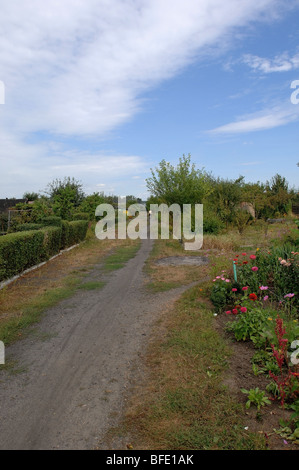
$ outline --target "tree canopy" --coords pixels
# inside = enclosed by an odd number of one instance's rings
[[[152,176],[146,180],[147,187],[153,197],[157,198],[158,201],[169,205],[176,203],[180,205],[202,203],[204,198],[211,192],[209,177],[203,170],[196,169],[195,164],[191,162],[191,154],[187,156],[183,155],[179,160],[178,166],[174,166],[167,162],[163,159],[155,170],[151,169]]]

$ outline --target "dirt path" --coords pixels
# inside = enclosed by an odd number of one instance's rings
[[[24,372],[13,375],[8,371],[0,371],[0,449],[91,449],[103,446],[102,439],[109,428],[117,423],[122,414],[127,392],[132,380],[136,380],[141,372],[139,357],[147,344],[151,328],[167,304],[174,301],[185,290],[186,286],[165,293],[153,294],[147,292],[144,286],[145,276],[143,272],[144,263],[152,248],[152,240],[144,240],[135,258],[130,260],[125,267],[106,276],[107,283],[103,289],[91,291],[80,290],[71,298],[48,310],[35,333],[7,348],[6,356],[18,361],[18,367],[24,368]],[[96,266],[90,276],[93,279],[102,280],[104,276],[100,266]]]

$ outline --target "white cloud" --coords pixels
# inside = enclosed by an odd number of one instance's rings
[[[291,106],[277,107],[249,115],[242,116],[235,121],[208,131],[207,132],[212,135],[223,134],[236,134],[253,132],[275,128],[299,120],[299,111],[298,107],[290,105]]]
[[[19,130],[29,132],[41,130],[61,135],[102,135],[135,115],[142,106],[141,96],[144,91],[164,80],[172,77],[185,66],[192,62],[203,47],[218,44],[235,28],[257,19],[271,6],[277,4],[276,0],[262,0],[258,3],[251,0],[203,0],[199,3],[192,0],[153,0],[149,1],[119,0],[49,0],[42,7],[39,0],[16,0],[12,2],[2,2],[0,22],[0,50],[2,78],[6,84],[7,106],[6,111],[9,124]]]
[[[299,53],[295,54],[292,58],[286,51],[285,53],[277,56],[273,59],[262,58],[254,55],[248,54],[244,55],[243,60],[248,66],[256,71],[264,72],[265,74],[277,72],[286,72],[294,70],[299,68]]]

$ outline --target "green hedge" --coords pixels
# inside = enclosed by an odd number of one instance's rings
[[[62,231],[61,236],[60,249],[64,249],[68,247],[69,233],[70,229],[69,228],[69,222],[64,220],[62,220],[62,225],[61,227]]]
[[[88,227],[88,221],[86,220],[80,220],[76,221],[73,221],[69,222],[69,223],[68,247],[76,244],[85,239]]]
[[[44,233],[40,230],[33,230],[35,231],[20,232],[8,234],[0,238],[0,281],[7,279],[42,261],[45,257],[44,240]]]
[[[88,220],[89,222],[89,218],[90,218],[88,213],[84,212],[82,212],[74,214],[73,219],[74,221],[81,220]]]
[[[44,242],[43,240],[45,253],[46,258],[49,258],[59,253],[61,245],[61,241],[62,229],[61,227],[50,226],[45,228],[41,230],[44,234]]]
[[[15,232],[21,232],[25,231],[38,230],[42,228],[43,226],[42,224],[32,223],[23,223],[25,224],[20,224],[15,227]]]
[[[39,230],[23,231],[13,233],[0,237],[0,281],[8,279],[37,264],[57,254],[60,250],[71,246],[77,244],[85,239],[88,227],[88,220],[81,220],[69,222],[60,220],[60,226],[50,225]]]
[[[62,221],[61,217],[54,216],[50,216],[45,218],[44,217],[41,221],[41,224],[44,226],[56,226],[61,227],[62,223]]]

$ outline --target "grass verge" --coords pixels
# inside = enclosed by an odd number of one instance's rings
[[[106,271],[112,271],[120,269],[132,258],[136,255],[140,247],[140,240],[133,241],[127,240],[127,243],[123,246],[116,248],[115,252],[110,255],[105,259],[104,263],[104,267]]]

